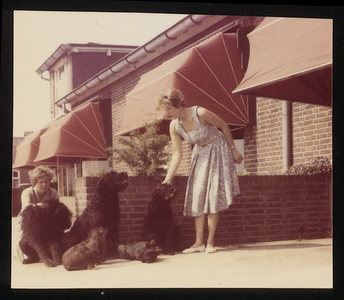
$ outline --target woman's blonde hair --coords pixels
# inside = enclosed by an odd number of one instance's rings
[[[186,100],[185,102],[184,96],[182,92],[174,88],[171,88],[166,91],[166,92],[162,94],[158,97],[156,109],[159,110],[160,110],[161,106],[165,104],[169,104],[175,107],[176,108],[185,107]]]
[[[48,176],[48,177],[51,182],[55,176],[54,171],[47,166],[38,166],[28,172],[30,180],[30,183],[34,186],[37,184],[38,180],[46,176]]]

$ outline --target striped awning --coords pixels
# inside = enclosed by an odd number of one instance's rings
[[[106,159],[107,155],[105,151],[106,147],[101,113],[97,102],[91,102],[57,119],[50,123],[43,129],[26,137],[23,141],[17,148],[17,153],[13,168],[29,166],[33,166],[38,164],[55,165],[59,163],[72,163],[82,159]]]
[[[161,65],[143,75],[133,90],[126,95],[126,110],[124,119],[119,130],[116,135],[125,135],[136,129],[139,129],[148,123],[154,120],[162,120],[164,112],[156,110],[156,101],[159,95],[164,92],[169,88],[176,88],[182,91],[189,107],[195,105],[204,107],[215,113],[225,121],[226,123],[235,127],[245,127],[248,123],[248,108],[247,97],[243,95],[235,95],[231,92],[239,83],[244,76],[241,66],[241,54],[237,47],[237,35],[233,33],[219,33],[204,41],[171,59],[165,62]]]
[[[331,19],[266,17],[248,36],[250,47],[250,53],[247,71],[244,77],[233,93],[301,102],[328,106],[332,106],[332,50],[333,44],[332,39],[333,31]]]

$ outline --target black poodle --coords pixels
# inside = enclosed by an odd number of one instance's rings
[[[19,244],[22,251],[28,258],[23,261],[23,264],[27,264],[42,261],[49,267],[54,267],[61,263],[60,244],[64,235],[64,231],[71,227],[71,218],[72,214],[64,204],[59,202],[55,199],[50,199],[43,202],[42,206],[30,205],[23,210],[22,215],[22,224],[23,236]]]
[[[162,249],[163,253],[171,255],[180,251],[180,242],[181,238],[180,234],[180,230],[178,226],[173,224],[173,216],[170,201],[175,196],[176,190],[171,184],[158,184],[153,191],[152,197],[147,206],[142,232],[142,237],[143,241],[147,241],[156,240],[158,246]]]
[[[70,231],[66,233],[63,242],[63,253],[71,247],[76,245],[85,240],[88,236],[92,229],[100,226],[108,229],[107,240],[107,256],[111,257],[116,254],[118,242],[118,226],[120,217],[118,193],[124,191],[128,184],[128,176],[126,172],[119,173],[115,171],[111,171],[103,176],[97,185],[95,193],[92,198],[88,201],[85,209],[81,215],[77,217]]]

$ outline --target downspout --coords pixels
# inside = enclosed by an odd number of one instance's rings
[[[293,155],[292,134],[292,102],[290,101],[282,101],[282,131],[283,163],[283,173],[284,173],[292,166],[293,162]]]
[[[43,71],[41,74],[41,79],[48,81],[50,81],[50,78],[47,78],[43,76]]]

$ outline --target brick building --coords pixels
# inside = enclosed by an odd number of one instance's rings
[[[317,156],[325,156],[332,162],[332,109],[330,105],[326,104],[317,105],[317,101],[311,99],[309,104],[305,98],[306,103],[289,101],[283,101],[283,98],[275,99],[267,97],[249,97],[249,121],[240,134],[235,136],[236,142],[240,149],[244,154],[244,163],[237,169],[245,169],[252,175],[281,175],[294,163],[305,163]],[[111,94],[111,100],[113,104],[113,140],[115,145],[118,138],[115,133],[119,131],[124,118],[126,106],[126,96],[137,84],[138,77],[125,82],[124,90],[114,89]],[[257,26],[262,22],[262,18],[238,18],[235,22],[240,25],[229,27],[221,32],[235,32],[238,37],[238,46],[242,53],[242,69],[247,69],[249,55],[245,37]],[[183,145],[183,159],[177,173],[181,175],[188,175],[191,150],[187,145]],[[115,166],[119,170],[129,170],[125,165],[121,164]],[[288,116],[285,115],[288,110]]]
[[[256,102],[257,108],[256,124],[245,129],[245,167],[251,174],[264,175],[279,175],[284,173],[283,166],[282,133],[282,101],[273,99],[258,98]],[[292,163],[304,163],[317,156],[324,156],[332,161],[332,109],[328,107],[301,103],[292,103]]]
[[[139,81],[142,75],[147,73],[159,66],[163,63],[214,35],[222,32],[235,34],[239,30],[252,30],[263,19],[255,17],[227,16],[189,15],[189,16],[144,45],[139,47],[98,74],[86,81],[79,87],[71,91],[55,102],[55,107],[63,107],[68,105],[72,110],[78,107],[79,105],[88,101],[97,101],[101,102],[110,99],[112,108],[112,141],[113,147],[117,145],[118,138],[117,134],[123,121],[126,110],[126,95],[133,90]],[[191,151],[190,147],[184,144],[183,160],[177,172],[180,175],[187,175],[189,171],[189,164],[191,155]],[[126,164],[117,164],[113,167],[119,171],[127,171],[131,173]],[[243,153],[243,129],[238,137],[236,143],[241,147]]]
[[[297,102],[288,102],[269,97],[250,97],[248,107],[249,120],[248,124],[235,133],[235,139],[244,154],[244,168],[252,175],[263,175],[263,180],[256,176],[240,177],[244,192],[240,197],[241,202],[237,207],[240,219],[234,220],[232,215],[225,220],[239,229],[231,236],[220,231],[224,239],[235,239],[241,236],[246,237],[245,242],[291,238],[297,236],[300,226],[317,228],[314,236],[323,237],[327,231],[331,231],[331,210],[330,179],[326,177],[310,185],[305,178],[298,183],[296,179],[271,176],[283,174],[287,167],[294,163],[302,163],[321,154],[332,160],[332,108],[328,106]],[[143,75],[157,68],[162,64],[218,33],[230,33],[238,36],[238,48],[241,52],[241,67],[246,72],[249,58],[249,45],[246,37],[265,19],[260,17],[197,15],[189,15],[182,20],[147,43],[129,52],[80,84],[66,91],[65,95],[52,98],[52,106],[56,116],[73,111],[87,102],[110,103],[111,109],[102,111],[103,119],[107,120],[104,126],[110,128],[112,146],[116,146],[119,138],[118,133],[127,111],[126,97],[138,83]],[[155,183],[150,181],[146,188],[132,179],[133,187],[123,195],[123,214],[126,224],[133,224],[135,231],[140,225],[140,221],[135,219],[135,214],[140,220],[145,202],[149,197],[149,189]],[[75,199],[76,213],[81,214],[94,187],[94,179],[76,178]],[[191,154],[191,148],[183,142],[183,160],[177,172],[181,177],[176,179],[181,191],[185,186],[185,178],[188,174]],[[60,74],[64,64],[69,62],[62,56],[50,66],[55,72],[53,78]],[[319,208],[311,199],[319,192],[316,187],[319,182],[324,188],[317,198],[326,209],[322,216]],[[134,191],[144,195],[145,201],[130,202]],[[118,171],[130,171],[125,164],[117,164],[112,167]],[[303,201],[304,208],[292,201],[294,197]],[[126,242],[135,237],[135,233],[127,233]],[[180,200],[174,209],[180,213]],[[246,214],[255,215],[249,220],[244,219]],[[285,126],[287,106],[289,123]],[[286,151],[285,145],[286,129],[288,134]],[[185,224],[190,221],[179,218],[180,222]],[[308,218],[305,225],[302,220],[303,216]],[[315,225],[317,217],[323,218]],[[77,177],[86,177],[86,172]],[[281,193],[281,187],[287,190]],[[291,203],[285,204],[286,199]],[[234,212],[225,212],[230,215]]]
[[[41,76],[46,72],[50,73],[52,118],[55,118],[74,110],[85,103],[95,101],[101,103],[110,102],[111,110],[111,116],[108,109],[103,109],[102,114],[106,133],[107,147],[118,145],[118,133],[123,122],[127,108],[126,103],[126,97],[136,86],[142,76],[157,68],[163,63],[208,39],[218,33],[231,33],[236,35],[238,48],[241,53],[241,68],[247,71],[250,51],[247,37],[265,18],[259,17],[194,15],[189,15],[179,22],[144,45],[136,47],[94,44],[63,44],[41,65],[37,71]],[[306,162],[315,156],[322,155],[332,160],[332,110],[330,106],[316,105],[310,103],[290,102],[290,118],[288,142],[288,160],[285,164],[286,151],[283,145],[283,138],[285,134],[283,103],[280,99],[257,97],[250,97],[248,104],[248,122],[238,133],[235,131],[236,144],[244,155],[244,162],[238,169],[246,169],[251,175],[276,175],[283,174],[287,168],[294,163]],[[191,150],[189,146],[183,145],[183,160],[177,172],[180,175],[188,175]],[[113,167],[120,171],[125,170],[131,172],[125,164],[118,164]],[[105,164],[99,163],[95,168],[106,169]],[[84,175],[90,174],[84,161]],[[296,23],[300,19],[294,19]]]

